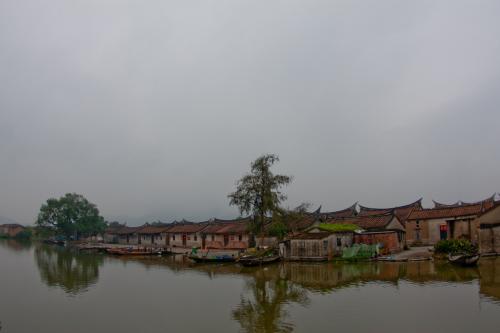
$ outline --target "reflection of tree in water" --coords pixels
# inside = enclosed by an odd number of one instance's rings
[[[87,287],[97,282],[98,279],[99,269],[103,262],[102,256],[93,254],[80,254],[66,249],[46,246],[37,246],[35,249],[35,259],[43,282],[50,286],[56,286],[60,287],[68,293],[73,294],[78,294],[87,291]]]
[[[309,301],[306,290],[296,285],[285,279],[275,276],[271,279],[266,278],[263,274],[264,270],[260,270],[255,276],[247,281],[247,288],[252,294],[252,298],[246,298],[241,295],[241,301],[239,305],[232,313],[233,318],[240,323],[243,332],[293,332],[293,324],[289,323],[284,320],[288,315],[284,307],[287,303],[297,303],[301,305],[307,305]]]

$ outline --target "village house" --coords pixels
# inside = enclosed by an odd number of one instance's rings
[[[378,244],[380,247],[380,253],[383,254],[394,253],[402,251],[406,244],[405,226],[398,216],[392,210],[379,215],[359,215],[351,218],[333,219],[325,221],[327,223],[348,224],[355,225],[364,230],[363,232],[354,234],[353,243],[358,244]]]
[[[474,222],[477,216],[494,206],[494,196],[485,200],[474,203],[469,203],[459,202],[455,204],[448,205],[435,202],[435,208],[417,210],[413,211],[408,218],[406,223],[407,239],[408,244],[413,245],[435,245],[438,241],[448,239],[466,239],[477,245],[478,241],[478,225]]]
[[[115,235],[116,239],[119,244],[128,245],[139,245],[142,243],[142,239],[138,233],[143,227],[144,226],[134,227],[128,227],[126,226],[114,231],[113,234]]]
[[[500,254],[500,201],[497,201],[490,209],[486,211],[478,217],[475,221],[479,227],[479,252],[482,254]]]
[[[333,252],[330,245],[334,243],[335,234],[325,231],[321,231],[319,232],[304,232],[293,236],[281,243],[280,244],[280,253],[285,260],[323,261],[333,258]]]
[[[15,237],[21,232],[25,230],[25,227],[19,224],[3,224],[1,225],[0,226],[0,237],[1,235],[5,236],[10,237]]]
[[[198,248],[203,248],[205,244],[204,245],[201,231],[209,225],[209,221],[196,223],[184,221],[177,223],[171,225],[168,230],[165,231],[166,239],[167,244],[172,247],[189,248],[197,247]]]
[[[103,237],[104,243],[113,244],[118,242],[119,237],[117,232],[124,227],[122,226],[118,226],[120,227],[108,227],[105,231],[103,235]]]
[[[137,231],[138,236],[140,240],[140,244],[143,246],[150,246],[165,247],[169,245],[168,231],[172,226],[153,226],[147,225]]]
[[[348,225],[338,224],[334,225],[326,224],[319,224],[310,227],[304,232],[288,237],[288,239],[280,243],[280,252],[283,257],[288,260],[310,260],[319,261],[331,259],[336,256],[341,256],[344,248],[349,247],[353,244],[353,240],[354,232],[357,228],[353,225]]]
[[[215,219],[211,222],[201,231],[202,239],[202,249],[222,249],[241,250],[245,250],[250,247],[252,241],[252,237],[249,231],[249,223],[251,222],[249,218],[242,218],[244,219],[228,220]]]

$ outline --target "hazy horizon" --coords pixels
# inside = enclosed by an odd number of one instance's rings
[[[499,155],[500,87],[500,1],[379,1],[371,3],[352,1],[198,1],[192,2],[111,0],[71,1],[55,0],[50,2],[3,0],[0,7],[0,215],[25,224],[33,223],[40,207],[47,199],[75,191],[97,205],[104,217],[134,225],[147,221],[200,220],[238,217],[237,209],[229,206],[227,196],[255,158],[265,153],[277,153],[281,160],[274,171],[295,176],[285,191],[290,199],[284,205],[292,208],[305,201],[331,211],[346,208],[355,202],[372,207],[387,207],[410,203],[422,197],[424,206],[430,207],[433,199],[441,202],[478,201],[500,191]]]

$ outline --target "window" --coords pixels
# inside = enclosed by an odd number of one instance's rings
[[[342,240],[339,236],[338,238],[336,238],[337,243],[337,247],[341,247],[342,245]]]
[[[189,240],[191,239],[190,236],[187,236],[186,239]]]
[[[194,237],[194,241],[197,241],[197,235],[195,233]]]
[[[417,220],[416,223],[416,228],[420,228],[420,221]]]
[[[230,237],[231,242],[232,241],[234,241],[234,237],[232,234]]]
[[[328,240],[324,240],[323,243],[323,249],[324,253],[326,253],[328,249]]]
[[[238,240],[241,241],[242,241],[242,237],[241,233],[238,237]]]
[[[175,240],[175,234],[172,235],[172,240]]]
[[[215,236],[213,235],[211,235],[211,240],[214,241],[215,240]]]

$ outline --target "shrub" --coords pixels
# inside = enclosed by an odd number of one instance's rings
[[[475,247],[467,240],[463,240],[451,239],[449,240],[442,240],[438,242],[435,246],[435,253],[443,253],[447,254],[452,253],[468,253],[475,252]]]

